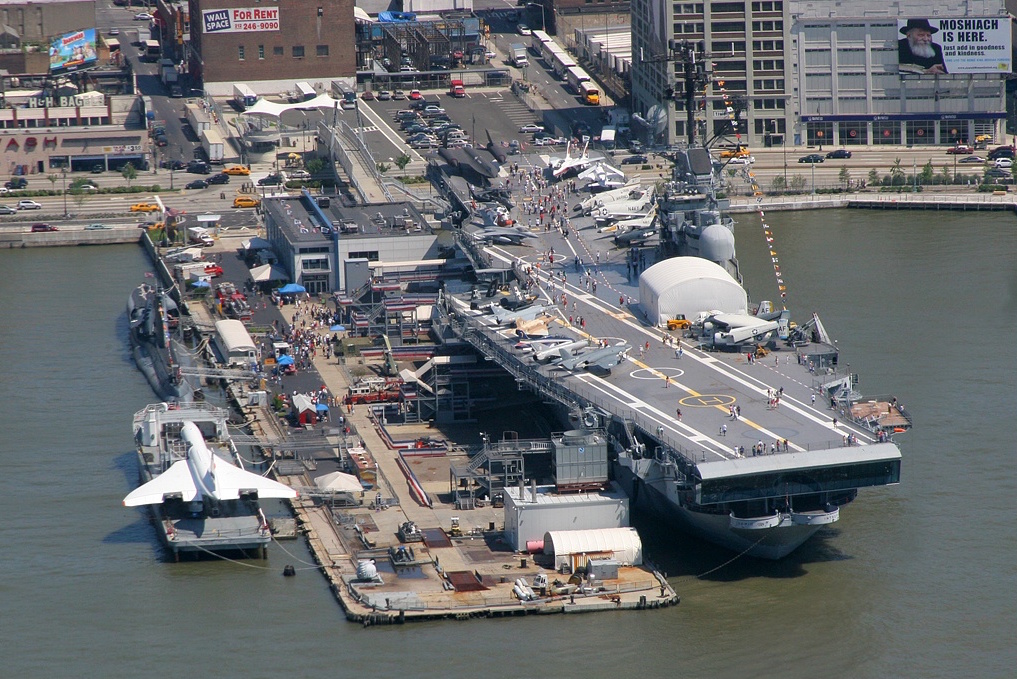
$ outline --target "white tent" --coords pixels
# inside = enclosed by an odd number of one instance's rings
[[[260,237],[255,237],[244,241],[241,243],[243,250],[251,250],[272,249],[272,244],[267,240]]]
[[[342,472],[337,471],[319,477],[314,480],[315,485],[321,490],[331,492],[359,492],[364,490],[363,486],[360,481],[356,476]]]
[[[746,314],[748,305],[747,294],[740,284],[720,265],[699,257],[674,257],[655,264],[641,274],[639,282],[641,307],[652,324],[660,324],[681,314],[692,321],[700,312],[717,310],[728,313]]]
[[[624,565],[640,565],[642,561],[642,550],[641,541],[636,530],[630,527],[545,532],[544,537],[544,554],[554,556],[555,568],[559,568],[562,564],[571,563],[573,556],[596,556],[603,555],[613,559]]]
[[[283,113],[290,110],[331,109],[339,105],[339,101],[326,94],[321,94],[314,98],[306,101],[294,103],[278,103],[270,102],[264,99],[259,99],[257,103],[247,109],[240,115],[265,115],[277,117]]]
[[[255,267],[250,270],[251,279],[255,282],[288,281],[288,275],[284,270],[277,266],[269,264],[266,264],[261,266]]]

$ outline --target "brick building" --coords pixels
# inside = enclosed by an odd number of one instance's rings
[[[202,79],[207,92],[218,97],[230,94],[234,83],[245,82],[258,94],[275,93],[291,89],[296,81],[327,84],[331,78],[355,76],[356,68],[353,0],[330,2],[318,0],[190,0],[190,47],[187,60],[192,77]]]

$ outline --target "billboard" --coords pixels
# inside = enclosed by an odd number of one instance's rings
[[[992,73],[1007,74],[1011,72],[1011,29],[1009,17],[979,17],[898,19],[899,38],[898,43],[899,70],[903,74],[979,74]]]
[[[279,31],[279,11],[277,7],[258,7],[254,8],[239,8],[202,10],[202,25],[204,34],[221,33],[232,33],[274,31]]]
[[[52,41],[49,51],[50,73],[65,73],[93,66],[98,60],[96,45],[96,32],[95,28],[90,28],[65,34]]]

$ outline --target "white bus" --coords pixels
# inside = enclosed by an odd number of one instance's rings
[[[545,31],[539,30],[533,30],[531,36],[531,48],[535,56],[539,57],[543,56],[542,44],[552,41],[549,35]]]
[[[591,80],[589,74],[583,69],[577,66],[573,66],[568,69],[566,73],[566,79],[569,85],[576,94],[582,94],[581,83],[586,82]]]
[[[233,90],[234,94],[233,98],[236,105],[240,110],[245,110],[256,103],[258,99],[257,95],[253,91],[249,86],[243,83],[235,83]]]

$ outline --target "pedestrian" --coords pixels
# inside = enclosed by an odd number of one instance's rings
[[[726,437],[727,429],[727,425],[725,424],[721,424],[720,429],[720,435]]]
[[[668,388],[670,384],[670,377],[671,376],[667,375],[665,377],[665,388]]]
[[[681,421],[682,417],[682,413],[680,407],[676,409],[676,416],[679,421]]]
[[[812,393],[811,396],[811,402],[813,406],[815,405],[816,397],[815,393]]]

